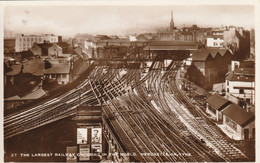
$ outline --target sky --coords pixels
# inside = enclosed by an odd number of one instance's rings
[[[10,35],[11,31],[13,35],[18,33],[29,34],[41,34],[48,33],[65,36],[73,36],[78,33],[101,34],[114,35],[120,35],[132,33],[149,32],[155,32],[157,28],[169,27],[171,15],[171,11],[173,11],[173,17],[175,26],[179,28],[185,26],[196,24],[201,27],[213,27],[230,25],[241,26],[248,29],[254,28],[254,6],[246,5],[209,5],[191,6],[186,5],[182,6],[4,6],[4,27],[5,35]]]

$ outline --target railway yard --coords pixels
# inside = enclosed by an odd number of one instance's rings
[[[204,114],[187,99],[185,94],[179,87],[180,83],[176,80],[179,76],[179,72],[182,62],[172,60],[170,64],[165,65],[164,61],[154,61],[149,65],[140,63],[141,67],[116,67],[119,63],[115,61],[112,65],[96,65],[92,72],[78,85],[73,89],[63,94],[38,105],[25,110],[22,110],[14,114],[5,115],[4,120],[4,140],[14,139],[18,136],[27,132],[31,132],[50,124],[75,115],[79,105],[94,106],[102,106],[103,118],[126,152],[131,154],[130,160],[140,162],[209,162],[216,161],[220,162],[241,161],[247,161],[247,156],[218,130],[216,129],[216,125],[209,120]]]

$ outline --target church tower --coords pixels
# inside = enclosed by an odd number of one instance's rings
[[[173,32],[174,28],[173,15],[173,11],[171,11],[171,15],[170,28],[170,32]]]

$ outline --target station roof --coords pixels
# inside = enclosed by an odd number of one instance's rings
[[[147,46],[143,49],[146,50],[159,50],[157,51],[162,50],[195,50],[193,49],[197,47],[191,46]]]
[[[215,109],[219,111],[223,110],[227,105],[231,104],[231,102],[226,99],[215,93],[215,94],[210,97],[206,100],[208,103],[210,105]]]
[[[187,41],[164,41],[160,40],[158,41],[150,41],[149,44],[151,46],[196,46],[196,43],[195,42]]]
[[[182,41],[152,41],[148,43],[150,44],[143,49],[146,50],[196,50],[197,48],[196,44],[194,43],[196,42]]]
[[[235,104],[232,104],[227,107],[226,108],[223,112],[224,115],[228,117],[236,123],[242,127],[244,127],[248,125],[250,123],[254,121],[255,117],[254,113],[252,112],[247,112],[246,110]]]

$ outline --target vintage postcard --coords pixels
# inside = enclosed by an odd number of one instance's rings
[[[2,26],[2,89],[3,112],[1,126],[3,130],[2,158],[4,162],[202,162],[256,162],[256,105],[256,50],[257,17],[259,1],[236,1],[189,1],[185,2],[171,1],[142,1],[138,2],[124,1],[89,1],[71,2],[67,1],[1,2]]]

